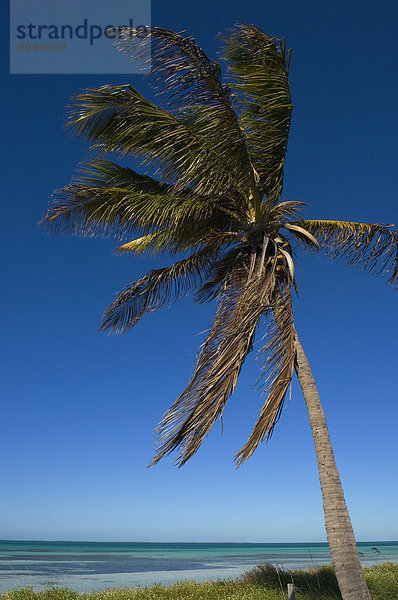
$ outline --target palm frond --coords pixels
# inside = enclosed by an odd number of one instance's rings
[[[118,238],[137,233],[149,234],[160,229],[169,229],[167,248],[173,251],[184,250],[189,246],[192,239],[199,239],[215,228],[223,230],[235,218],[239,218],[239,206],[235,206],[237,213],[223,209],[233,204],[226,199],[195,194],[189,190],[182,190],[178,195],[172,186],[157,181],[151,177],[140,175],[129,169],[105,160],[97,160],[83,165],[73,183],[55,192],[53,202],[41,222],[46,224],[49,231],[89,236],[114,236]],[[158,236],[158,242],[162,236],[162,243],[159,249],[166,249],[166,236],[164,232]]]
[[[106,85],[96,89],[87,89],[75,97],[69,116],[68,124],[78,135],[83,136],[94,142],[92,149],[106,153],[115,152],[122,156],[129,154],[141,158],[141,164],[151,169],[165,181],[172,183],[179,190],[184,187],[188,187],[200,194],[239,191],[230,156],[225,156],[218,150],[214,139],[209,139],[188,124],[181,121],[170,112],[148,101],[130,85],[116,86]]]
[[[115,249],[115,254],[120,254],[118,255],[133,253],[138,254],[150,251],[154,256],[159,252],[170,250],[170,246],[173,246],[172,236],[169,230],[160,230],[135,239],[121,245]]]
[[[195,252],[187,257],[166,268],[152,270],[144,276],[131,284],[123,291],[118,294],[115,300],[105,311],[100,328],[101,331],[109,331],[117,334],[130,329],[147,313],[156,311],[166,304],[177,301],[197,287],[206,275],[212,261],[219,251],[224,241],[222,237],[215,236]]]
[[[393,225],[363,223],[327,220],[301,220],[298,224],[316,236],[326,254],[332,259],[345,258],[349,266],[357,266],[384,276],[389,276],[388,280],[394,287],[398,287],[398,232]]]
[[[150,219],[141,222],[139,215],[147,205],[152,208],[151,199],[157,200],[172,195],[172,186],[161,183],[149,177],[140,175],[128,168],[122,167],[110,161],[100,159],[81,164],[72,183],[54,192],[52,203],[39,224],[46,224],[49,232],[66,233],[93,236],[101,235],[105,236],[112,235],[120,237],[148,224]],[[133,202],[137,200],[138,206]]]
[[[269,305],[275,281],[273,274],[260,278],[253,277],[247,284],[247,268],[231,273],[233,284],[225,287],[223,296],[219,300],[219,306],[212,329],[200,352],[191,382],[167,413],[158,428],[159,448],[152,464],[156,464],[163,456],[179,448],[178,463],[180,467],[193,456],[216,421],[221,416],[228,398],[234,391],[240,371],[247,355],[252,348],[253,339],[261,317]]]
[[[304,206],[308,206],[306,203],[298,201],[283,201],[277,203],[273,208],[272,213],[275,220],[282,221],[297,219],[300,212]]]
[[[222,164],[229,164],[234,174],[235,182],[241,191],[248,190],[253,180],[253,172],[248,155],[245,138],[232,105],[230,88],[222,83],[220,65],[209,59],[193,38],[164,28],[154,27],[147,28],[144,35],[138,30],[126,28],[122,39],[118,44],[121,49],[129,54],[133,60],[137,58],[146,59],[151,68],[150,79],[154,84],[160,98],[185,124],[190,125],[195,124],[195,130],[211,144],[214,153]]]
[[[267,334],[268,342],[259,350],[259,358],[265,361],[262,369],[262,373],[258,381],[258,386],[261,394],[266,396],[266,400],[261,410],[252,432],[246,444],[235,456],[236,465],[239,466],[251,456],[261,442],[269,439],[280,416],[282,411],[287,391],[292,380],[295,356],[294,335],[295,334],[291,300],[291,289],[289,284],[283,291],[278,291],[273,297],[272,309],[267,312],[269,322]]]
[[[195,294],[195,300],[199,303],[209,302],[217,297],[221,297],[227,281],[231,279],[231,274],[236,273],[240,273],[240,267],[245,264],[245,258],[248,254],[248,249],[241,244],[238,244],[227,251],[219,260],[215,260],[208,272],[206,280]]]
[[[137,29],[125,27],[121,40],[117,42],[120,49],[126,52],[134,60],[138,58],[146,60],[151,70],[149,76],[159,95],[166,98],[165,102],[168,106],[185,107],[195,104],[200,104],[204,106],[213,106],[215,110],[220,112],[225,111],[224,117],[235,129],[239,129],[235,114],[232,106],[229,87],[222,82],[220,65],[208,58],[203,49],[198,46],[192,37],[185,36],[183,32],[177,32],[159,27],[150,27],[145,30],[145,36]],[[216,118],[222,118],[220,113]]]
[[[292,223],[282,223],[281,227],[285,228],[293,234],[295,238],[306,246],[312,249],[318,250],[320,246],[317,240],[309,231],[304,228]]]
[[[251,160],[260,179],[259,186],[266,195],[270,204],[277,202],[281,195],[283,184],[283,171],[292,111],[288,72],[291,52],[286,50],[285,42],[268,36],[254,25],[244,24],[236,26],[224,39],[225,55],[232,72],[232,89],[237,91],[238,105],[240,109],[239,120],[245,132]]]

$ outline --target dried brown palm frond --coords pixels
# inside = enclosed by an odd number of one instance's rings
[[[257,383],[260,394],[266,396],[266,400],[261,410],[252,432],[246,444],[235,456],[236,465],[239,466],[250,457],[262,441],[269,439],[281,414],[287,392],[293,376],[295,355],[294,337],[295,333],[291,299],[291,288],[289,283],[283,290],[276,288],[272,297],[271,308],[267,311],[268,325],[266,336],[269,340],[259,351],[259,358],[264,361],[261,375]]]
[[[208,272],[206,280],[195,294],[195,300],[199,303],[207,302],[221,296],[223,291],[224,282],[234,273],[239,273],[241,266],[245,264],[245,259],[248,255],[248,248],[240,244],[230,249],[217,260],[213,261],[212,265]]]
[[[233,279],[231,284],[226,283],[224,291],[219,300],[219,306],[212,329],[200,352],[191,382],[167,413],[158,428],[159,449],[152,464],[156,464],[163,456],[178,448],[180,452],[177,461],[180,467],[195,453],[216,421],[221,416],[228,398],[234,391],[240,371],[248,353],[252,348],[253,339],[262,316],[269,307],[275,284],[274,270],[268,271],[261,278],[253,277],[247,282],[247,267],[231,274]]]
[[[146,313],[156,311],[167,303],[175,302],[198,287],[208,272],[223,243],[223,236],[218,237],[215,235],[206,242],[194,253],[168,267],[152,270],[144,276],[131,284],[123,291],[118,294],[115,300],[105,311],[100,328],[101,331],[110,331],[114,333],[120,333],[133,327]]]
[[[327,220],[302,220],[299,224],[316,236],[326,254],[332,259],[345,258],[349,266],[357,266],[384,276],[389,276],[388,280],[394,287],[398,287],[398,232],[393,225],[363,223]]]

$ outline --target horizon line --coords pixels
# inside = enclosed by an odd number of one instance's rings
[[[323,541],[279,542],[268,542],[232,541],[164,541],[149,541],[131,540],[127,541],[113,540],[90,540],[68,539],[19,539],[0,539],[0,543],[5,542],[35,542],[40,543],[44,542],[57,543],[69,543],[112,544],[209,544],[244,544],[248,545],[267,544],[306,544],[310,545],[317,544],[328,544],[327,540]],[[398,539],[384,540],[376,540],[357,540],[357,544],[373,543],[377,543],[381,544],[386,543],[398,543]]]

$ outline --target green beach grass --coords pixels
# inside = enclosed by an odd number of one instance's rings
[[[168,586],[159,585],[139,588],[113,588],[101,591],[79,593],[67,588],[49,587],[45,590],[37,591],[30,587],[16,589],[0,595],[0,600],[206,600],[287,600],[287,583],[295,583],[297,600],[336,600],[340,598],[336,579],[332,567],[326,566],[312,570],[300,570],[284,571],[267,564],[256,567],[237,580],[222,580],[199,583],[188,581]],[[374,600],[398,600],[398,564],[386,563],[364,569],[365,578],[372,596]]]

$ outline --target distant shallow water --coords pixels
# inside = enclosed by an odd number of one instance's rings
[[[331,562],[327,543],[258,544],[236,543],[137,543],[0,541],[0,591],[25,586],[42,587],[46,585],[67,586],[79,591],[88,591],[116,587],[148,586],[156,583],[169,584],[186,579],[201,581],[212,579],[236,577],[258,564],[269,562],[283,569],[307,568]],[[365,542],[357,544],[363,566],[370,566],[383,562],[398,562],[398,542]]]

